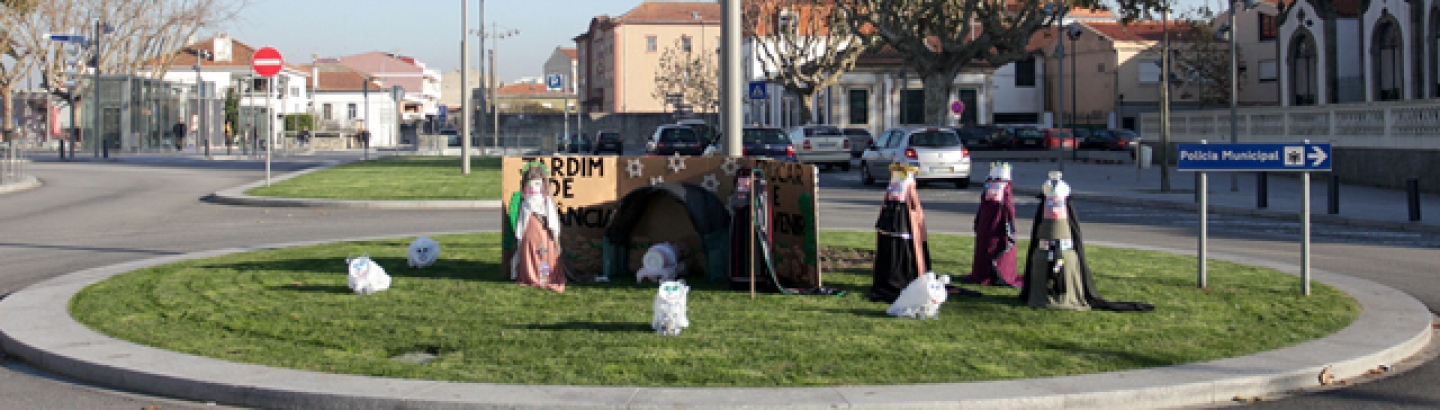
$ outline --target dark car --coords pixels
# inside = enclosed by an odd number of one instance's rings
[[[704,152],[705,146],[693,128],[682,125],[663,125],[658,127],[647,141],[646,153],[654,155],[672,155],[677,153],[681,155],[700,155]]]
[[[446,140],[449,147],[461,147],[461,142],[457,130],[453,128],[447,128],[440,131],[440,135],[444,136]]]
[[[1045,139],[1043,145],[1045,149],[1059,150],[1073,150],[1076,146],[1076,139],[1071,129],[1056,128],[1040,130]]]
[[[782,129],[773,127],[748,126],[743,129],[742,141],[743,147],[743,155],[747,157],[760,157],[794,162],[796,160],[793,146],[787,134]]]
[[[598,154],[602,152],[613,152],[619,155],[623,155],[623,140],[621,136],[618,132],[610,131],[598,131],[592,154]]]
[[[1130,151],[1134,151],[1140,143],[1139,135],[1132,131],[1121,129],[1113,130],[1097,130],[1093,132],[1091,137],[1079,143],[1080,149],[1093,150]]]
[[[1008,135],[1007,142],[1003,147],[1007,149],[1043,149],[1045,136],[1038,128],[1031,126],[1009,126],[1004,128]]]
[[[854,158],[859,158],[864,151],[873,141],[873,137],[869,130],[861,128],[847,128],[842,131],[848,138],[850,143],[851,155]]]
[[[588,135],[583,133],[573,137],[570,141],[567,148],[567,152],[572,153],[588,153],[593,150],[592,141]]]
[[[959,137],[963,145],[970,150],[982,150],[991,149],[995,143],[991,139],[996,135],[996,127],[970,127],[954,128],[953,130]]]

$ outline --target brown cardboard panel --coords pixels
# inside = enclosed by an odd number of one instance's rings
[[[743,166],[759,166],[766,170],[775,215],[774,246],[777,270],[782,282],[789,287],[820,286],[820,269],[814,251],[818,249],[815,210],[817,172],[813,166],[774,161],[717,157],[629,157],[552,156],[527,158],[511,157],[502,160],[502,196],[507,204],[501,215],[508,220],[508,200],[519,188],[520,172],[526,160],[539,160],[552,170],[551,193],[555,198],[562,225],[561,243],[567,267],[585,277],[601,272],[601,246],[604,230],[616,210],[620,198],[637,188],[665,182],[683,182],[709,189],[723,202],[727,202],[734,188],[734,171]],[[700,240],[684,208],[674,201],[656,199],[648,209],[647,218],[635,227],[632,238],[630,274],[638,269],[641,258],[650,245],[667,241],[676,244],[690,270],[688,277],[704,277]]]

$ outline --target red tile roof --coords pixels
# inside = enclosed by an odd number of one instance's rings
[[[317,66],[319,85],[317,91],[321,92],[334,91],[344,91],[357,92],[365,90],[366,74],[345,65],[336,63],[322,63]],[[378,82],[372,80],[368,89],[373,92],[379,92],[382,88]],[[307,82],[308,86],[314,87],[316,78],[310,78]],[[306,66],[307,74],[311,68]]]
[[[520,83],[501,86],[496,92],[497,95],[504,96],[528,96],[551,97],[565,97],[573,95],[562,91],[552,92],[548,90],[545,84],[527,83]]]
[[[1117,22],[1079,22],[1092,30],[1117,42],[1140,41],[1161,41],[1164,37],[1164,28],[1161,22],[1155,21],[1138,21],[1123,25]],[[1177,41],[1183,24],[1189,24],[1182,21],[1171,21],[1169,29],[1171,41]]]
[[[1342,17],[1358,17],[1362,14],[1361,5],[1361,0],[1333,0],[1332,3],[1333,3],[1337,13]]]
[[[708,23],[720,23],[721,9],[719,4],[714,2],[656,2],[648,1],[643,3],[621,16],[617,18],[622,23],[687,23],[701,21]],[[699,19],[695,18],[698,13]]]
[[[558,49],[565,54],[573,60],[577,58],[577,48],[568,48],[562,47]]]
[[[201,67],[250,67],[253,61],[252,57],[258,48],[247,44],[237,39],[225,37],[218,38],[228,38],[232,41],[231,52],[231,59],[226,61],[201,60]],[[210,51],[213,55],[215,49],[214,45],[217,37],[212,37],[198,42],[186,45],[175,51],[175,57],[170,67],[193,67],[197,58],[194,53],[200,50]],[[161,64],[170,56],[159,56],[141,65],[144,66],[156,66]],[[286,66],[292,69],[297,67],[287,61]]]

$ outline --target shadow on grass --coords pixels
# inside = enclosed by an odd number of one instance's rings
[[[626,332],[635,332],[639,331],[650,332],[654,331],[648,323],[625,322],[583,322],[572,321],[549,324],[535,324],[510,326],[511,328],[537,330],[570,331]]]
[[[387,274],[393,277],[410,278],[450,279],[485,282],[511,282],[501,272],[500,265],[496,263],[441,259],[431,266],[423,269],[409,268],[407,259],[398,257],[374,257],[373,260],[386,270]],[[264,271],[317,274],[347,275],[347,266],[344,258],[294,258],[269,261],[254,261],[201,265],[196,267],[203,269],[229,269],[239,271]]]
[[[838,314],[847,314],[864,317],[874,317],[879,318],[890,317],[886,312],[888,305],[881,303],[874,303],[872,308],[835,309],[824,309],[826,312]]]

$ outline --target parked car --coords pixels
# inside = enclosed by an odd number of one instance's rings
[[[1071,129],[1057,128],[1049,128],[1040,131],[1043,136],[1043,147],[1047,149],[1058,150],[1074,150],[1076,146],[1076,139]]]
[[[682,155],[700,155],[706,148],[694,130],[690,126],[678,125],[663,125],[657,128],[647,141],[646,153],[656,155],[672,155],[678,153]]]
[[[619,133],[614,131],[598,131],[596,134],[596,140],[594,143],[594,147],[591,153],[595,154],[599,154],[603,152],[613,152],[619,155],[623,155],[623,139]]]
[[[1044,135],[1039,129],[1033,126],[1005,126],[1008,136],[1004,149],[1040,149],[1044,148]]]
[[[847,128],[842,131],[849,140],[851,157],[856,158],[860,157],[866,147],[873,141],[873,137],[869,130],[861,128]]]
[[[1140,144],[1140,137],[1133,131],[1121,129],[1115,129],[1111,130],[1096,130],[1091,137],[1079,144],[1080,149],[1093,150],[1129,151],[1133,160],[1135,155],[1135,151]]]
[[[699,119],[686,119],[677,121],[677,124],[689,127],[694,130],[695,134],[702,144],[702,148],[714,144],[718,138],[718,131],[703,120]]]
[[[860,168],[862,182],[868,185],[875,184],[879,178],[887,178],[889,174],[888,168],[893,162],[914,166],[919,169],[916,176],[917,182],[942,180],[954,182],[957,188],[964,189],[969,187],[971,162],[970,153],[954,130],[948,128],[930,127],[903,127],[889,129],[878,137],[875,144],[866,150],[862,156]]]
[[[447,146],[452,147],[461,147],[461,141],[458,135],[458,131],[453,128],[445,128],[440,131],[440,135],[445,136],[447,142]]]
[[[582,133],[573,137],[568,145],[567,153],[590,153],[593,149],[593,142],[588,134]]]
[[[745,126],[742,131],[743,157],[759,157],[792,162],[796,161],[796,153],[793,145],[785,132],[781,128],[761,126]]]
[[[1092,139],[1094,135],[1095,130],[1088,128],[1072,128],[1071,130],[1075,138],[1075,149],[1079,149],[1080,146],[1084,143],[1086,139]]]
[[[796,148],[796,162],[829,166],[839,166],[842,171],[850,171],[850,140],[838,127],[822,125],[795,126],[786,132],[791,142]]]

